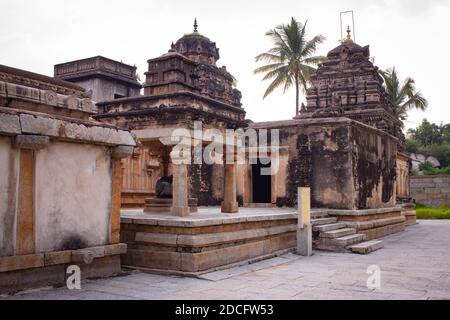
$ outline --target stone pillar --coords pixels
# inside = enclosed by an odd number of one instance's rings
[[[134,148],[130,146],[118,146],[113,148],[111,154],[112,181],[111,182],[111,218],[109,242],[111,244],[118,244],[120,241],[120,220],[121,202],[122,180],[122,176],[123,172],[122,167],[122,159],[129,157],[133,154]]]
[[[233,152],[232,162],[224,160],[224,168],[225,172],[224,173],[224,199],[222,203],[221,210],[222,213],[237,213],[239,210],[238,202],[236,200],[237,192],[236,187],[237,189],[236,168],[235,155]]]
[[[312,256],[312,228],[310,220],[310,188],[298,188],[298,213],[297,242],[297,254],[304,256]]]
[[[16,238],[15,255],[25,255],[35,253],[35,222],[34,218],[35,212],[35,152],[46,147],[49,143],[49,136],[27,135],[19,135],[15,137],[14,146],[20,150],[20,156],[19,179],[16,228]]]
[[[188,187],[187,168],[187,164],[174,164],[172,169],[173,173],[173,196],[172,203],[171,212],[173,216],[177,216],[184,217],[189,216],[190,211],[188,204]]]
[[[173,193],[171,212],[173,216],[185,217],[189,216],[190,212],[188,201],[188,170],[187,166],[189,162],[189,154],[183,154],[185,150],[181,151],[172,151],[171,154],[172,165],[173,181],[173,188],[172,195]]]

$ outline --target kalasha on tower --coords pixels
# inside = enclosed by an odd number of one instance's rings
[[[198,32],[197,20],[195,20],[193,32],[185,35],[174,44],[172,43],[171,48],[168,53],[157,58],[148,60],[149,67],[146,73],[146,82],[144,85],[144,94],[148,95],[186,91],[200,94],[222,102],[235,107],[241,107],[241,92],[233,87],[234,77],[227,71],[225,66],[218,68],[215,64],[220,57],[216,43]]]
[[[301,119],[344,116],[380,129],[399,138],[399,149],[403,150],[404,136],[401,129],[402,123],[394,114],[392,105],[389,101],[383,85],[383,80],[379,73],[378,69],[370,60],[369,46],[362,47],[354,42],[351,37],[349,28],[347,37],[340,45],[328,53],[326,61],[320,65],[317,71],[311,78],[312,85],[307,91],[307,106],[302,106],[300,115],[296,117]]]

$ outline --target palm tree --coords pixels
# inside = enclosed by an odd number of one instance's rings
[[[380,70],[380,74],[384,80],[384,84],[389,100],[393,106],[393,110],[397,117],[402,120],[406,120],[408,110],[417,109],[424,111],[428,108],[428,102],[422,95],[420,91],[416,91],[414,79],[410,78],[411,77],[406,78],[402,84],[394,67],[385,71]]]
[[[324,61],[327,57],[319,56],[314,56],[318,45],[326,39],[322,35],[318,35],[309,40],[306,39],[306,34],[305,30],[307,22],[303,24],[292,17],[290,23],[286,25],[280,25],[266,33],[273,41],[274,47],[265,53],[259,55],[255,57],[256,62],[266,62],[267,64],[254,70],[254,74],[265,73],[262,81],[274,79],[265,92],[264,99],[278,87],[284,85],[284,93],[294,84],[296,91],[296,114],[299,114],[299,98],[300,88],[305,93],[311,76],[315,71],[315,66]]]

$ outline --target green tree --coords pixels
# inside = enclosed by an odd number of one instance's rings
[[[306,27],[307,21],[303,24],[292,17],[290,23],[285,25],[280,25],[266,33],[272,40],[274,45],[270,50],[255,57],[256,62],[266,62],[267,64],[254,70],[254,74],[265,73],[263,80],[273,80],[265,92],[264,97],[265,98],[280,86],[284,86],[284,93],[292,86],[295,86],[296,92],[296,114],[299,114],[299,98],[300,90],[306,92],[307,86],[311,75],[316,71],[315,67],[326,59],[326,57],[320,56],[315,56],[317,46],[325,40],[325,37],[318,35],[308,40],[306,34]]]
[[[408,111],[412,109],[419,109],[423,111],[427,109],[428,105],[428,101],[424,98],[420,92],[416,90],[414,78],[407,77],[402,84],[394,67],[385,71],[380,70],[380,74],[383,78],[385,83],[384,84],[388,97],[394,108],[394,112],[400,120],[406,120]]]
[[[433,123],[430,123],[427,119],[423,119],[422,123],[415,129],[409,129],[408,132],[414,140],[419,141],[424,147],[429,146],[433,144],[440,144],[443,140],[443,136],[441,127]]]

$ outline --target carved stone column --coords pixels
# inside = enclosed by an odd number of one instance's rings
[[[172,163],[173,181],[173,194],[171,212],[173,216],[185,217],[189,216],[190,212],[188,202],[188,177],[187,172],[188,170],[186,160],[183,155],[171,154]]]
[[[230,164],[229,161],[225,161],[224,166],[224,199],[222,203],[221,210],[222,213],[237,213],[239,210],[239,206],[236,200],[237,193],[236,186],[237,185],[236,180],[236,171],[237,164],[236,166],[235,155],[233,151],[233,160]]]

